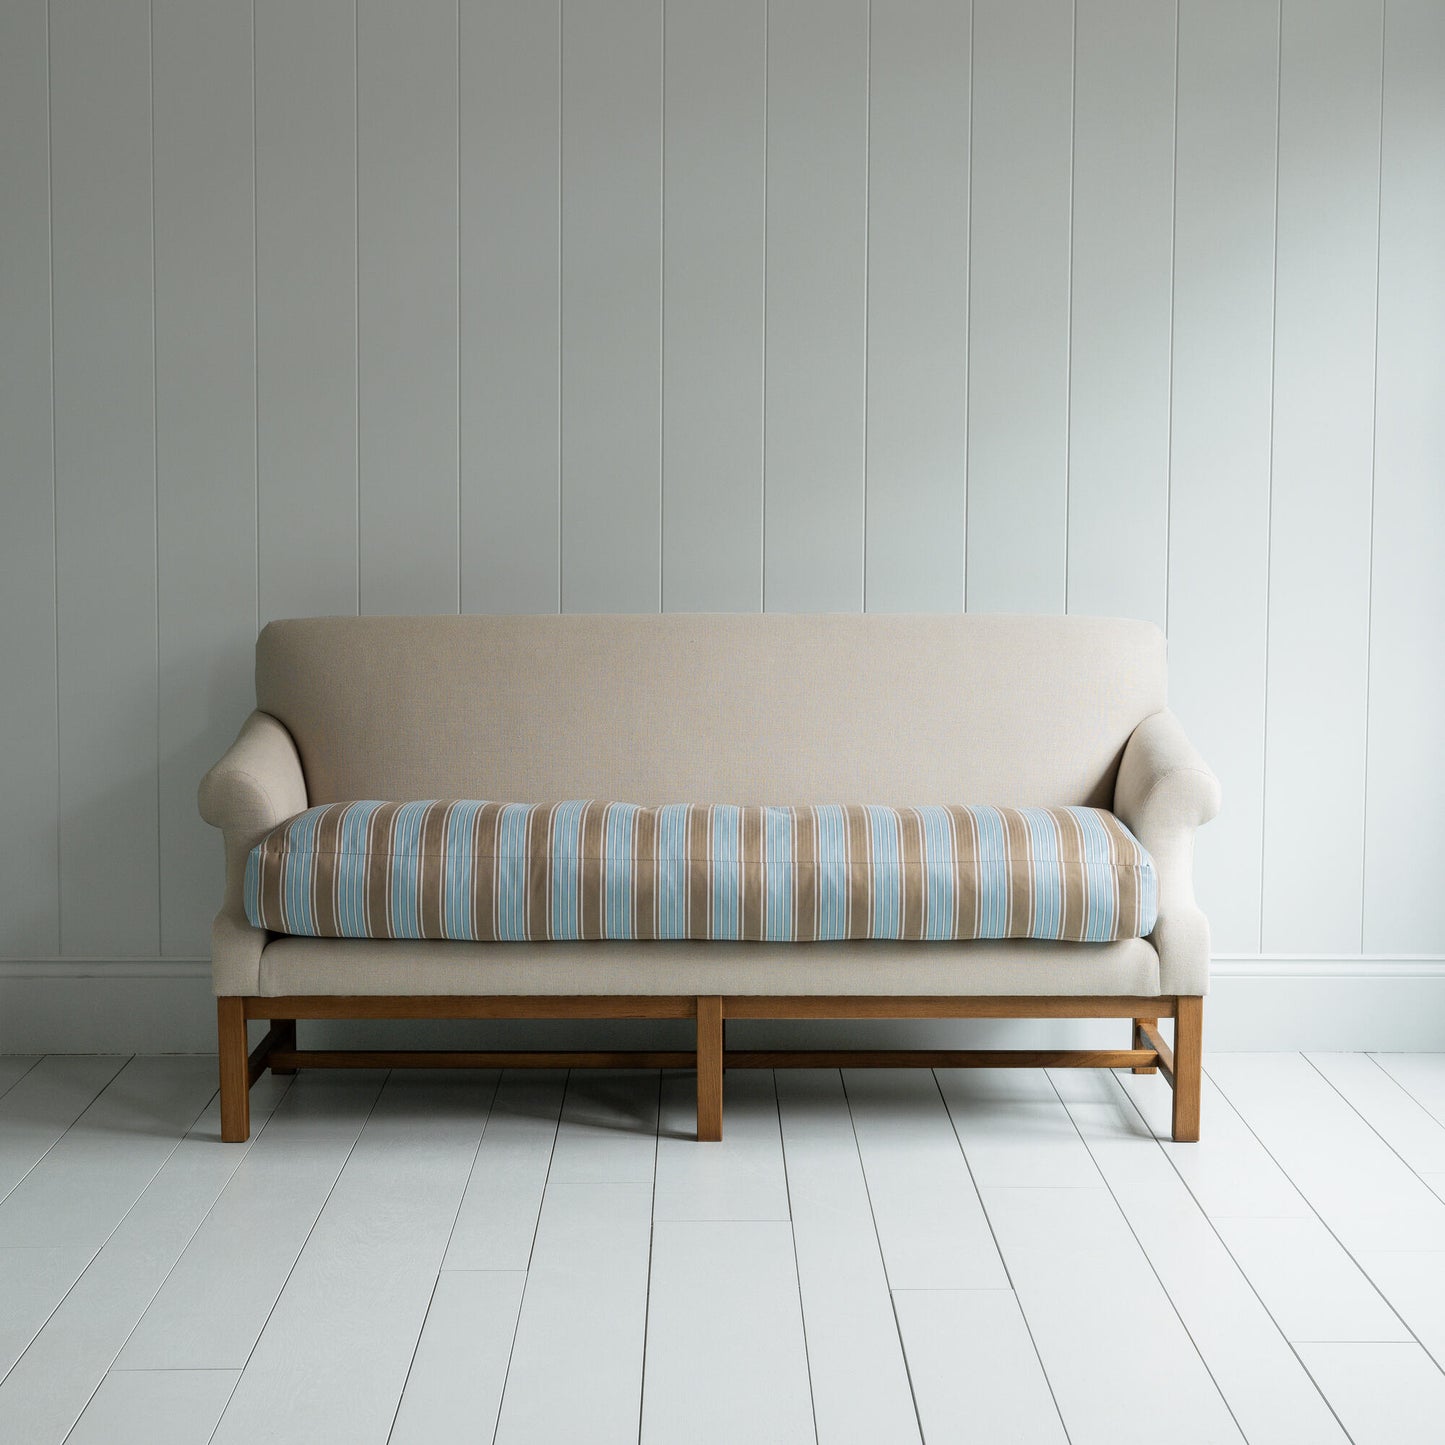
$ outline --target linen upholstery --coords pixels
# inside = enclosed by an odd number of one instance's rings
[[[1131,737],[1120,768],[1114,808],[1149,851],[1159,873],[1160,909],[1153,936],[1164,961],[1169,991],[1179,994],[1205,994],[1209,983],[1210,935],[1207,919],[1195,901],[1193,885],[1194,840],[1197,828],[1217,816],[1221,800],[1218,780],[1189,741],[1177,716],[1165,709],[1143,720]]]
[[[1023,940],[910,943],[851,941],[804,947],[789,943],[658,941],[643,946],[617,942],[517,943],[504,946],[485,943],[349,939],[343,940],[274,936],[262,952],[254,994],[487,995],[621,995],[693,994],[945,996],[1156,995],[1161,992],[1159,957],[1148,939],[1129,939],[1095,945]]]
[[[1032,938],[1095,943],[1150,933],[1156,912],[1155,869],[1136,839],[1109,812],[1084,808],[1026,809],[935,805],[901,809],[878,805],[785,807],[679,804],[650,809],[627,803],[575,801],[549,806],[463,801],[369,802],[319,804],[272,831],[249,854],[244,901],[250,923],[290,935],[487,941],[703,939],[807,943],[851,939],[926,940]]]
[[[311,804],[362,799],[490,798],[545,803],[588,797],[658,805],[678,801],[803,804],[842,799],[907,804],[954,802],[1111,807],[1119,758],[1135,726],[1166,705],[1164,637],[1150,623],[1077,617],[671,614],[638,616],[514,616],[327,618],[272,622],[257,646],[257,706],[282,722],[297,743]]]
[[[299,756],[289,732],[274,718],[257,710],[248,717],[232,747],[201,781],[198,800],[202,819],[223,831],[226,866],[226,884],[223,902],[212,928],[213,987],[218,995],[254,994],[267,933],[251,925],[243,909],[244,874],[250,850],[272,829],[307,805],[306,785]]]
[[[578,992],[585,962],[588,992],[607,992],[611,976],[626,977],[621,992],[687,993],[692,987],[662,951],[693,948],[720,961],[697,965],[698,992],[804,992],[823,970],[839,970],[818,992],[983,993],[1204,993],[1209,935],[1194,903],[1190,873],[1194,819],[1208,817],[1218,794],[1170,807],[1185,778],[1152,785],[1198,763],[1168,717],[1144,727],[1115,803],[1120,761],[1135,730],[1165,710],[1164,638],[1148,623],[1069,617],[748,617],[300,619],[269,625],[257,644],[258,711],[202,786],[202,813],[226,834],[227,890],[213,936],[213,989],[225,996],[281,993]],[[513,945],[276,939],[247,923],[241,899],[245,857],[266,830],[309,805],[355,797],[500,796],[555,801],[584,792],[656,803],[687,796],[801,802],[838,796],[1113,806],[1156,860],[1161,916],[1150,941],[1100,945],[965,942],[912,947],[850,942],[791,952],[796,973],[768,972],[767,944]],[[1156,987],[1114,964],[1143,952],[1157,972]],[[592,947],[617,951],[618,965],[583,958]],[[849,973],[855,950],[883,965]]]

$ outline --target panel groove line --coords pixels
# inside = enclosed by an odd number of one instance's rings
[[[50,9],[52,249],[54,274],[55,466],[60,783],[59,865],[61,953],[154,956],[159,952],[159,832],[155,382],[150,30],[148,5],[136,0],[59,0]]]
[[[44,955],[59,952],[59,797],[54,363],[52,339],[49,34],[48,8],[42,0],[0,6],[0,186],[6,201],[0,209],[0,368],[0,491],[5,521],[0,527],[0,653],[14,672],[0,694],[0,734],[7,742],[0,765],[0,795],[5,796],[7,825],[0,843],[0,956]]]
[[[1327,951],[1359,950],[1362,924],[1366,681],[1374,422],[1374,352],[1380,148],[1382,2],[1323,0],[1305,9],[1283,8],[1281,48],[1277,310],[1269,588],[1268,710],[1265,743],[1268,786],[1264,841],[1262,947]]]
[[[562,306],[566,317],[562,348],[562,603],[564,611],[653,612],[660,609],[662,200],[662,13],[660,0],[567,0],[562,28]]]
[[[968,343],[967,607],[983,611],[1062,612],[1067,594],[1070,264],[1072,192],[1074,22],[1072,5],[1062,0],[976,0],[974,10]]]

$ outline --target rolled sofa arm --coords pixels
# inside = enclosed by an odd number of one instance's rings
[[[1159,882],[1159,916],[1151,938],[1160,958],[1161,993],[1203,995],[1208,989],[1210,954],[1209,924],[1195,901],[1193,882],[1194,839],[1197,828],[1217,815],[1220,805],[1219,781],[1187,738],[1177,717],[1167,709],[1149,716],[1135,729],[1125,748],[1117,778],[1114,810],[1154,858]]]
[[[268,831],[307,807],[306,784],[297,748],[287,729],[271,715],[255,710],[246,721],[234,743],[201,781],[197,798],[202,818],[222,831],[225,845],[226,883],[223,904],[214,922],[212,936],[213,988],[216,995],[252,995],[259,992],[260,955],[270,935],[250,924],[244,913],[244,875],[248,853]]]

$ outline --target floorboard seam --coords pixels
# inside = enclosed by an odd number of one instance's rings
[[[411,1354],[388,1432],[388,1445],[394,1433],[406,1391],[435,1298],[446,1257],[476,1164],[482,1143],[492,1116],[503,1073],[498,1070],[469,1170],[459,1192],[451,1226],[441,1251],[428,1302]]]
[[[208,1445],[220,1428],[266,1329],[305,1250],[345,1170],[371,1119],[391,1077],[391,1071],[386,1071],[370,1107],[316,1214],[276,1296],[239,1372],[233,1389],[221,1411],[216,1424],[208,1438]]]
[[[1054,1386],[1040,1352],[1026,1311],[1014,1285],[1005,1254],[999,1244],[993,1222],[985,1205],[950,1107],[935,1068],[930,1073],[969,1176],[973,1188],[1010,1290],[1014,1297],[1042,1375],[1045,1381],[1067,1442],[1073,1440],[1068,1425],[1058,1401]]]
[[[1130,1095],[1116,1079],[1115,1088],[1139,1119],[1143,1127],[1154,1140],[1155,1146],[1159,1149],[1217,1238],[1239,1273],[1284,1342],[1296,1359],[1327,1409],[1335,1419],[1346,1439],[1353,1439],[1331,1402],[1321,1389],[1301,1356],[1294,1342],[1290,1340],[1247,1272],[1234,1255],[1214,1219],[1204,1207],[1191,1187],[1188,1180],[1178,1168],[1172,1156]],[[1266,1149],[1266,1153],[1284,1178],[1293,1186],[1293,1182]],[[1242,1116],[1235,1112],[1243,1126],[1257,1139]],[[1301,1192],[1301,1197],[1313,1213],[1313,1207]],[[1271,1218],[1292,1216],[1261,1216]]]
[[[899,1325],[891,1280],[888,1275],[886,1255],[884,1251],[871,1194],[871,1188],[848,1092],[845,1070],[837,1071],[857,1155],[859,1172],[863,1183],[873,1226],[879,1261],[888,1291],[890,1309],[893,1315],[900,1354],[904,1365],[920,1439],[924,1440],[924,1431],[905,1342]]]
[[[807,1315],[802,1296],[801,1272],[799,1266],[796,1235],[791,1198],[791,1186],[788,1174],[786,1140],[782,1129],[781,1102],[778,1094],[776,1070],[769,1070],[772,1080],[787,1207],[787,1216],[792,1244],[800,1324],[803,1338],[809,1398],[815,1445],[819,1445],[817,1406],[813,1383],[811,1355],[808,1342]]]
[[[1139,1251],[1190,1343],[1216,1392],[1239,1432],[1241,1440],[1247,1442],[1247,1437],[1230,1401],[1222,1388],[1188,1324],[1124,1209],[1107,1177],[1099,1167],[1092,1150],[1063,1098],[1046,1070],[1044,1076],[1088,1155]]]

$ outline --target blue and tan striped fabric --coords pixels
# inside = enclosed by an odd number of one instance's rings
[[[577,800],[549,806],[472,801],[356,802],[313,807],[274,829],[249,855],[244,884],[245,911],[252,924],[279,933],[309,936],[490,941],[699,939],[752,941],[1034,939],[1102,942],[1150,934],[1157,912],[1157,876],[1150,856],[1115,815],[1092,808],[675,805],[659,807]]]

